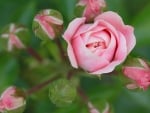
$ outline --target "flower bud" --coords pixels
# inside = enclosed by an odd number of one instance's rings
[[[106,5],[104,0],[79,0],[79,1],[76,6],[75,13],[76,15],[80,17],[81,16],[86,17],[87,21],[91,21],[102,12],[102,7],[103,9]]]
[[[4,50],[11,51],[16,48],[19,49],[24,49],[27,47],[25,46],[29,44],[29,40],[30,36],[28,29],[24,26],[20,24],[16,24],[12,23],[3,28],[0,34],[0,50]]]
[[[40,11],[35,17],[33,21],[33,30],[36,36],[44,40],[45,39],[53,39],[61,35],[61,33],[63,29],[63,18],[60,12],[57,11],[52,9],[47,9]]]
[[[139,87],[140,88],[146,90],[150,84],[150,68],[147,62],[142,59],[138,58],[134,58],[136,59],[130,60],[130,64],[129,62],[128,64],[129,60],[123,68],[123,72],[125,76],[126,76],[134,82],[132,83],[127,85],[127,88],[130,89],[134,89]]]
[[[66,106],[72,103],[76,96],[76,89],[74,85],[67,80],[65,79],[60,79],[52,83],[49,89],[49,95],[50,99],[56,106],[61,107]]]
[[[2,94],[0,98],[0,112],[5,113],[22,113],[24,111],[26,102],[25,99],[25,93],[21,90],[13,86],[12,86],[8,88],[2,93]]]

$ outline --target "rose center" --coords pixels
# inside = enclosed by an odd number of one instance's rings
[[[86,47],[90,49],[91,49],[94,48],[92,49],[100,47],[101,49],[105,49],[106,47],[106,46],[105,42],[101,41],[97,42],[93,42],[86,44]]]

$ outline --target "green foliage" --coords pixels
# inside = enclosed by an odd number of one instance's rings
[[[58,57],[59,52],[55,44],[51,41],[49,41],[47,47],[45,47],[45,44],[41,45],[39,40],[32,34],[30,43],[35,50],[43,57],[49,61],[46,61],[42,64],[38,63],[25,52],[20,53],[20,55],[12,54],[14,55],[5,53],[0,50],[0,93],[9,86],[15,84],[20,87],[26,88],[30,88],[36,84],[41,82],[49,78],[57,73],[61,73],[66,74],[65,69],[69,67],[63,67],[59,65],[61,65],[59,55]],[[101,80],[94,78],[82,77],[81,81],[81,85],[96,107],[101,110],[107,101],[113,107],[114,113],[150,113],[150,109],[149,105],[150,99],[150,90],[146,91],[130,91],[124,88],[125,85],[115,73],[110,76],[104,75]],[[64,17],[65,27],[69,24],[67,23],[74,18],[74,11],[76,0],[14,0],[0,0],[0,12],[1,16],[0,25],[0,29],[3,29],[4,26],[12,22],[22,23],[29,27],[29,31],[32,32],[32,22],[34,17],[36,13],[42,9],[55,9],[62,13],[63,17]],[[132,55],[146,58],[150,61],[150,24],[150,0],[106,0],[107,4],[107,9],[115,11],[121,15],[126,24],[130,24],[134,26],[137,42],[136,46],[132,53]],[[46,88],[34,95],[28,99],[27,107],[24,113],[88,113],[86,106],[78,98],[70,106],[58,109],[48,98],[48,92],[47,88]]]
[[[9,86],[14,84],[16,80],[19,75],[19,66],[17,60],[18,59],[16,59],[11,56],[7,54],[1,54],[0,57],[0,92],[1,92],[6,88]]]

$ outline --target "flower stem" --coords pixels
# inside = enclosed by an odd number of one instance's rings
[[[48,79],[48,80],[41,83],[33,87],[26,92],[27,95],[30,95],[38,91],[46,86],[52,82],[60,78],[60,76],[55,76],[55,77]]]
[[[82,91],[81,87],[77,87],[77,92],[80,97],[81,97],[82,101],[86,104],[88,104],[89,100],[87,96],[83,90]]]
[[[65,60],[66,62],[66,58],[64,50],[59,38],[56,38],[55,41],[58,47],[59,51],[62,61],[64,61]]]
[[[29,47],[28,46],[27,51],[31,56],[32,56],[39,62],[41,63],[43,60],[42,58],[33,48]]]

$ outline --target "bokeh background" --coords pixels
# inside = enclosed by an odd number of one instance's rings
[[[132,91],[125,88],[125,84],[121,77],[117,75],[103,76],[101,80],[93,78],[85,77],[81,77],[81,84],[83,88],[91,100],[97,108],[101,109],[105,104],[105,102],[109,102],[114,113],[150,113],[150,88],[146,91],[139,91],[141,90]],[[31,34],[31,38],[30,45],[36,50],[44,57],[50,58],[53,62],[55,60],[59,62],[59,58],[57,57],[58,51],[51,48],[55,48],[55,46],[51,41],[49,49],[47,49],[40,44],[40,40],[35,37],[32,31],[32,22],[33,18],[38,11],[42,9],[50,8],[59,10],[62,14],[64,18],[66,28],[68,22],[72,20],[74,16],[74,7],[77,0],[0,0],[0,30],[6,25],[13,22],[21,23],[25,25],[29,28]],[[7,52],[0,51],[0,93],[7,87],[11,85],[15,85],[22,88],[27,89],[34,85],[47,79],[55,70],[55,66],[53,66],[54,69],[49,68],[49,66],[45,65],[41,65],[36,62],[31,56],[24,51],[20,53],[20,55],[5,53]],[[133,56],[144,58],[150,61],[150,0],[106,0],[107,4],[107,10],[115,11],[120,15],[121,15],[125,23],[134,26],[137,43],[135,48],[132,53]],[[69,106],[64,108],[57,108],[48,98],[48,93],[47,89],[42,89],[44,90],[40,91],[28,98],[27,107],[24,113],[88,113],[87,109],[83,103],[75,102]]]

